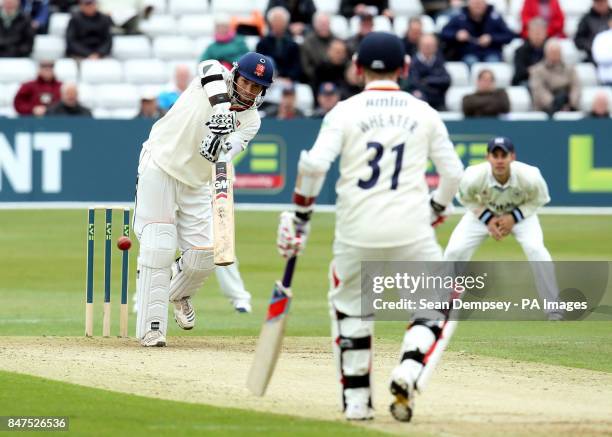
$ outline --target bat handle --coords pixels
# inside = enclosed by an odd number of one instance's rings
[[[289,258],[286,264],[283,276],[282,283],[283,287],[288,288],[290,287],[293,274],[297,258],[296,256]]]

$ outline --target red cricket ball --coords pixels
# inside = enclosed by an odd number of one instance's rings
[[[129,250],[132,244],[131,240],[129,237],[125,236],[121,236],[117,241],[117,246],[121,251]]]

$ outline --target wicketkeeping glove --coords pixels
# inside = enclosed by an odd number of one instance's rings
[[[215,108],[213,113],[210,119],[206,124],[211,133],[219,135],[226,135],[234,132],[236,127],[236,123],[235,112],[231,111],[228,109],[219,107],[219,104],[213,108]]]
[[[308,221],[304,221],[298,218],[293,212],[286,211],[280,214],[280,218],[277,236],[277,247],[279,254],[285,258],[290,258],[298,255],[304,250],[310,229],[310,225]]]
[[[200,149],[200,154],[206,159],[212,163],[216,163],[219,158],[221,151],[228,152],[232,147],[229,141],[228,141],[223,137],[213,134],[208,134],[204,139],[201,144]]]

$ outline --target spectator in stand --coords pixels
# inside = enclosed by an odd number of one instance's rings
[[[20,115],[33,116],[43,116],[50,105],[60,100],[60,93],[61,83],[56,78],[54,72],[54,63],[51,61],[40,61],[38,75],[36,79],[22,84],[14,98],[14,105],[16,112]]]
[[[468,0],[467,7],[462,8],[461,13],[453,17],[442,30],[441,37],[456,53],[457,58],[470,66],[476,62],[500,62],[502,58],[502,47],[513,39],[515,35],[507,26],[503,19],[494,9],[492,5],[488,5],[485,0]]]
[[[418,49],[419,41],[423,34],[422,27],[422,23],[420,17],[416,16],[410,18],[408,23],[408,27],[405,34],[403,41],[405,49],[405,53],[412,57],[415,55]]]
[[[612,15],[611,15],[608,22],[609,26],[608,30],[601,32],[595,36],[592,46],[592,55],[597,67],[598,78],[600,83],[605,85],[612,86]]]
[[[512,86],[527,86],[529,78],[529,68],[542,60],[544,56],[544,45],[546,41],[547,29],[547,24],[542,18],[535,18],[530,21],[528,31],[528,39],[515,51],[514,60],[515,71],[512,81]]]
[[[502,114],[507,114],[510,110],[510,104],[508,96],[505,90],[496,88],[494,73],[488,69],[482,69],[478,75],[477,80],[476,93],[464,96],[462,103],[463,112],[466,117],[496,117]]]
[[[275,65],[275,72],[281,80],[285,79],[293,81],[298,81],[301,75],[300,54],[299,46],[294,42],[291,36],[287,31],[290,17],[288,11],[282,7],[274,7],[267,12],[267,19],[270,29],[269,34],[261,39],[257,44],[256,51],[272,58]]]
[[[580,84],[574,66],[568,66],[563,62],[562,57],[561,47],[559,43],[556,39],[549,39],[546,43],[544,49],[544,59],[530,68],[529,73],[529,86],[533,98],[534,108],[537,110],[544,111],[551,115],[558,111],[572,111],[579,107],[580,95]]]
[[[406,90],[418,98],[425,101],[436,110],[444,110],[445,95],[451,83],[451,78],[444,66],[444,60],[438,50],[438,42],[436,36],[432,34],[426,34],[421,37],[417,54],[412,58],[408,77]]]
[[[50,106],[47,111],[47,115],[52,116],[78,116],[91,117],[92,115],[90,110],[79,103],[78,98],[78,91],[76,83],[64,83],[61,88],[61,100]]]
[[[72,11],[78,4],[79,0],[50,0],[51,11],[54,12],[68,13]]]
[[[157,101],[155,94],[148,91],[146,91],[141,95],[140,106],[140,110],[135,118],[144,118],[157,119],[161,118],[163,114],[161,112],[158,106]]]
[[[601,91],[595,95],[592,105],[591,110],[588,115],[589,117],[594,118],[610,118],[609,103],[607,92]]]
[[[30,18],[31,26],[35,33],[42,34],[46,34],[48,29],[48,24],[50,12],[49,0],[21,0],[21,10],[26,16]]]
[[[432,19],[436,19],[438,15],[448,10],[450,6],[449,0],[421,0],[421,4],[426,15],[429,15]]]
[[[279,104],[270,108],[266,115],[268,117],[275,118],[281,120],[286,120],[298,118],[303,118],[304,114],[295,106],[296,100],[296,93],[294,83],[286,83],[283,87],[281,99]]]
[[[527,39],[528,35],[528,28],[529,24],[533,19],[538,18],[543,19],[547,27],[547,37],[565,38],[564,27],[564,14],[558,0],[525,0],[523,6],[521,13],[522,28],[521,35],[522,39]]]
[[[331,42],[334,38],[330,28],[330,19],[328,15],[318,11],[313,18],[313,31],[307,35],[300,49],[301,57],[301,65],[305,76],[309,83],[313,83],[315,79],[315,70],[327,60],[327,51]]]
[[[587,61],[594,62],[591,51],[593,40],[597,34],[608,29],[608,22],[612,16],[612,8],[609,7],[608,0],[593,0],[591,10],[582,17],[579,23],[574,39],[575,44],[578,49],[583,50],[587,53]]]
[[[359,15],[359,26],[357,34],[353,36],[347,40],[347,47],[349,51],[350,55],[356,52],[359,45],[363,38],[368,34],[373,31],[373,16],[369,14],[366,13]]]
[[[313,92],[316,92],[322,82],[332,82],[338,85],[343,82],[346,68],[349,61],[346,45],[341,39],[334,39],[330,44],[327,51],[327,59],[315,69],[315,78],[312,84]]]
[[[369,15],[373,16],[382,15],[392,19],[393,17],[393,13],[389,8],[388,0],[341,0],[339,10],[339,14],[342,15],[348,19],[356,15]]]
[[[317,97],[317,101],[318,107],[314,112],[311,117],[314,118],[323,118],[340,100],[340,93],[338,87],[334,83],[330,82],[325,82],[320,85],[318,90]]]
[[[241,56],[249,51],[243,35],[237,35],[231,26],[231,16],[224,14],[220,14],[215,17],[215,31],[214,35],[215,41],[207,47],[200,57],[200,61],[213,59],[217,60],[227,68],[231,70],[233,62],[237,61]]]
[[[66,52],[67,56],[79,59],[85,58],[92,59],[98,59],[110,55],[112,44],[111,29],[112,25],[112,21],[109,16],[99,12],[96,0],[79,0],[79,10],[73,14],[69,22],[66,34],[66,39],[67,45]]]
[[[313,0],[269,0],[266,11],[268,11],[274,7],[283,7],[290,13],[290,19],[289,30],[292,35],[296,36],[305,34],[313,20],[313,17],[316,11],[316,7]]]
[[[27,57],[31,54],[33,45],[34,35],[31,24],[30,19],[19,10],[19,4],[18,0],[4,0],[0,9],[0,57]]]
[[[164,115],[173,105],[179,97],[182,92],[187,88],[192,78],[191,70],[186,64],[180,64],[175,67],[174,78],[174,89],[160,93],[157,104]]]

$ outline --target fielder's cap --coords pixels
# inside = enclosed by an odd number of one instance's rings
[[[327,95],[331,95],[336,94],[338,93],[338,89],[336,85],[332,82],[323,82],[320,86],[319,85],[318,94]]]
[[[248,80],[267,88],[272,84],[274,69],[273,63],[270,59],[263,55],[255,52],[248,52],[238,59],[235,65],[237,72],[242,76]]]
[[[487,148],[487,153],[491,153],[498,148],[502,150],[507,153],[513,153],[515,149],[513,144],[511,140],[507,137],[503,137],[495,137],[491,139],[488,143]]]
[[[402,41],[394,34],[383,32],[371,32],[365,36],[358,47],[357,56],[357,64],[375,71],[386,72],[392,71],[403,66],[404,62],[405,51]]]

